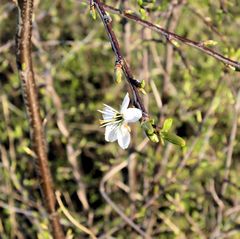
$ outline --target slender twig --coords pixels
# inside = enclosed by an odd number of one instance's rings
[[[159,212],[158,215],[163,221],[165,225],[166,224],[171,230],[171,232],[172,230],[174,234],[180,238],[185,239],[186,237],[178,226],[173,222],[172,221],[169,217],[166,216],[163,212]]]
[[[197,49],[211,56],[227,65],[229,65],[236,68],[236,70],[240,70],[240,62],[232,60],[233,59],[228,58],[217,52],[207,47],[201,42],[194,41],[187,38],[185,38],[172,32],[168,31],[161,27],[148,21],[142,19],[136,15],[134,14],[128,13],[131,11],[123,11],[114,7],[105,4],[101,4],[103,5],[105,9],[122,16],[123,17],[130,20],[149,28],[154,31],[159,33],[164,36],[169,40],[175,40],[192,47]]]
[[[56,239],[60,239],[64,238],[64,235],[55,206],[56,206],[56,201],[53,189],[52,177],[50,171],[48,163],[48,159],[46,149],[46,144],[44,135],[43,130],[42,119],[40,115],[40,108],[37,93],[37,89],[34,77],[34,75],[31,54],[31,46],[33,5],[33,0],[18,0],[17,4],[18,8],[19,15],[18,28],[16,39],[17,48],[16,49],[17,64],[20,78],[22,85],[23,95],[30,124],[31,138],[33,142],[33,146],[36,156],[37,162],[39,169],[38,171],[41,183],[43,195],[44,199],[45,199],[47,211],[48,211],[54,238]]]
[[[14,41],[8,41],[7,43],[1,46],[0,47],[0,53],[2,53],[9,50],[9,48],[11,48],[14,43]]]
[[[56,198],[59,205],[61,209],[64,214],[73,225],[74,225],[80,230],[91,236],[92,239],[97,239],[96,237],[91,230],[90,230],[78,222],[70,213],[64,205],[61,199],[61,195],[60,191],[56,191]]]
[[[112,20],[105,10],[105,6],[102,2],[98,0],[94,0],[93,2],[100,16],[102,21],[104,24],[106,30],[114,52],[116,57],[116,63],[121,65],[126,78],[131,88],[134,99],[133,102],[136,107],[142,110],[143,114],[143,119],[148,117],[148,114],[143,103],[141,96],[140,96],[138,88],[141,87],[141,82],[137,81],[139,80],[134,79],[133,75],[124,58],[121,51],[118,41],[114,32],[112,28]]]
[[[215,187],[215,181],[212,179],[211,178],[209,185],[209,190],[214,200],[220,209],[223,210],[225,206],[219,195],[217,193]]]
[[[145,237],[146,236],[145,232],[128,217],[124,214],[124,213],[110,198],[107,194],[105,190],[105,183],[114,175],[118,172],[120,171],[128,165],[128,161],[124,161],[118,165],[114,167],[105,175],[101,181],[100,186],[100,191],[103,197],[111,206],[126,223],[130,226],[137,232],[141,235]]]
[[[116,174],[124,168],[127,167],[128,163],[127,161],[123,161],[118,165],[112,168],[102,179],[100,183],[100,192],[103,197],[109,204],[118,214],[123,220],[137,232],[142,236],[146,238],[149,238],[149,236],[136,224],[128,217],[124,214],[124,213],[111,199],[106,192],[105,188],[105,184]],[[143,140],[141,144],[137,147],[137,151],[142,150],[146,145],[148,141],[147,139]]]
[[[224,77],[221,77],[218,81],[216,90],[215,91],[212,97],[212,100],[201,123],[199,126],[198,133],[197,131],[196,137],[189,148],[187,152],[179,163],[177,167],[177,169],[175,175],[172,179],[177,177],[185,166],[192,153],[194,149],[194,148],[199,140],[199,136],[201,136],[207,121],[212,114],[213,114],[216,109],[215,104],[215,100],[219,91],[221,84],[224,79]],[[213,125],[209,127],[209,128],[213,127]]]
[[[232,158],[234,146],[235,141],[237,133],[238,120],[240,109],[240,91],[239,89],[237,96],[234,113],[234,117],[232,127],[229,141],[229,145],[228,147],[226,163],[224,177],[224,181],[222,185],[221,193],[224,194],[227,188],[228,183],[227,182],[228,178],[229,180],[230,169],[232,162]]]
[[[36,217],[37,218],[35,211],[23,209],[15,207],[1,201],[0,202],[0,208],[3,208],[9,211],[10,212],[14,212],[18,214],[22,214],[26,216],[32,217]]]
[[[192,7],[188,5],[185,6],[191,11],[189,12],[191,12],[197,16],[200,20],[216,34],[220,37],[222,41],[226,43],[225,36],[223,36],[213,24],[209,21],[208,21],[206,17],[202,15],[201,14],[199,11]]]
[[[165,72],[164,70],[163,87],[163,94],[166,95],[176,95],[177,90],[173,87],[170,86],[172,86],[171,81],[171,75],[174,63],[174,46],[171,41],[167,41],[167,43],[165,49],[164,66]],[[180,18],[181,10],[184,3],[185,5],[185,1],[181,0],[179,0],[176,5],[172,8],[172,11],[170,16],[167,21],[166,27],[168,31],[175,31],[176,28],[179,21],[179,16]]]
[[[60,97],[56,91],[53,84],[53,79],[50,74],[50,71],[49,73],[46,77],[47,85],[47,89],[49,92],[52,99],[54,105],[56,109],[57,125],[61,134],[65,137],[67,142],[66,147],[66,151],[68,160],[72,167],[72,171],[73,175],[78,187],[77,192],[78,197],[83,206],[84,210],[88,211],[89,209],[89,204],[87,198],[86,191],[86,187],[83,181],[83,176],[81,168],[79,167],[78,160],[77,158],[81,151],[80,149],[75,149],[73,145],[73,141],[68,128],[65,121],[65,115],[64,111],[62,107],[62,102]]]

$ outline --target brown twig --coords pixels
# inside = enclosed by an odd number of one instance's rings
[[[237,69],[235,70],[240,70],[240,62],[232,60],[233,59],[228,58],[213,50],[207,47],[201,42],[197,42],[181,36],[166,30],[163,28],[148,21],[144,20],[141,19],[141,18],[134,14],[129,13],[129,11],[121,11],[121,10],[111,6],[104,4],[102,4],[106,10],[108,10],[121,16],[127,19],[129,19],[150,29],[161,34],[169,40],[175,40],[184,44],[190,46],[199,50],[205,53],[206,54],[211,56],[227,65],[229,65],[235,68]]]
[[[81,231],[82,231],[87,234],[93,239],[97,239],[93,232],[89,229],[78,222],[67,209],[64,205],[61,198],[61,194],[60,191],[56,191],[56,198],[61,210],[62,210],[63,213],[72,224]]]
[[[94,0],[93,3],[95,5],[98,12],[104,25],[106,30],[114,52],[116,57],[116,63],[121,65],[126,78],[131,88],[133,95],[134,98],[133,103],[136,107],[142,110],[143,115],[143,119],[148,117],[148,114],[146,110],[141,97],[138,90],[142,83],[135,79],[134,79],[133,75],[125,60],[125,59],[122,54],[118,41],[114,32],[112,28],[112,20],[105,10],[105,6],[102,2],[98,0]]]
[[[165,72],[164,70],[163,87],[163,94],[166,95],[176,95],[176,90],[171,83],[171,75],[174,62],[174,55],[173,57],[174,51],[174,45],[170,42],[172,41],[167,41],[167,43],[165,49],[164,66]],[[172,11],[170,16],[167,21],[167,30],[170,31],[175,31],[176,28],[179,21],[179,19],[181,12],[182,7],[185,2],[186,1],[180,0],[178,0],[176,5],[172,8]]]
[[[128,163],[127,161],[124,161],[114,167],[107,173],[105,175],[102,179],[100,183],[100,192],[103,197],[107,202],[130,227],[131,227],[142,236],[145,238],[149,238],[149,236],[136,224],[128,217],[124,213],[111,199],[106,192],[105,188],[105,184],[116,174],[124,168],[127,167]],[[146,145],[148,141],[146,138],[145,140],[143,140],[141,144],[138,145],[137,150],[138,151],[142,150]]]
[[[22,85],[23,95],[30,124],[31,136],[33,143],[34,152],[35,152],[39,169],[39,175],[41,182],[42,190],[44,199],[45,199],[47,211],[48,211],[54,238],[56,239],[60,239],[64,238],[64,234],[59,219],[56,209],[56,201],[53,189],[52,177],[50,171],[48,163],[48,159],[46,149],[46,144],[43,131],[42,119],[40,115],[40,110],[38,98],[37,93],[37,89],[34,77],[33,67],[32,63],[31,52],[32,20],[33,10],[33,0],[18,0],[17,5],[19,14],[18,29],[16,37],[16,46],[17,44],[16,53],[18,70]]]
[[[83,181],[83,175],[79,166],[78,161],[78,156],[81,152],[81,150],[79,149],[75,149],[73,145],[73,141],[68,128],[65,121],[65,115],[64,111],[62,107],[62,102],[60,97],[56,91],[54,87],[53,80],[49,72],[47,76],[46,75],[47,89],[51,96],[54,105],[56,109],[57,125],[61,134],[65,137],[67,142],[66,147],[66,151],[68,160],[71,165],[73,175],[78,187],[77,192],[78,197],[83,206],[83,209],[87,211],[89,210],[89,204],[87,198],[86,187]]]
[[[124,214],[124,213],[110,198],[107,194],[105,190],[105,183],[114,175],[120,171],[128,165],[128,161],[124,161],[118,165],[114,167],[105,175],[101,181],[100,186],[100,190],[101,194],[106,201],[118,214],[123,220],[137,232],[144,237],[146,236],[145,232],[128,217]]]
[[[207,18],[205,16],[201,15],[201,13],[199,11],[192,7],[188,5],[186,5],[187,7],[190,11],[191,12],[199,18],[206,26],[212,30],[212,32],[219,36],[221,40],[225,43],[226,43],[225,35],[224,37],[218,30],[211,22],[212,21],[207,20]]]
[[[234,112],[234,117],[231,131],[227,153],[227,157],[226,161],[224,177],[224,181],[222,185],[221,193],[222,195],[225,193],[228,184],[227,181],[229,179],[230,169],[232,162],[233,150],[234,148],[235,138],[236,140],[238,122],[240,109],[240,91],[239,89],[237,96]]]

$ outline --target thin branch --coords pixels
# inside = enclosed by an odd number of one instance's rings
[[[201,42],[197,42],[183,37],[172,32],[168,31],[161,27],[148,21],[144,20],[141,19],[141,18],[134,14],[128,13],[131,11],[121,11],[121,10],[111,6],[104,4],[102,4],[106,10],[108,10],[121,16],[127,19],[129,19],[143,26],[147,27],[152,30],[159,33],[165,37],[169,40],[175,40],[184,44],[190,46],[199,50],[203,52],[208,55],[209,55],[225,64],[233,67],[237,70],[240,70],[240,62],[232,60],[233,59],[228,58],[213,50],[209,48],[204,46],[205,45]]]
[[[148,117],[148,114],[146,110],[141,97],[139,93],[139,89],[137,88],[141,87],[141,82],[137,81],[139,80],[134,79],[133,75],[124,58],[121,51],[118,41],[114,32],[112,28],[112,20],[105,10],[105,6],[102,2],[98,0],[94,0],[93,3],[95,5],[98,12],[104,25],[106,30],[114,52],[116,57],[116,63],[121,65],[126,78],[131,88],[133,94],[134,100],[133,102],[136,107],[142,110],[143,114],[143,119]]]
[[[167,41],[165,49],[164,62],[164,66],[165,72],[164,70],[163,87],[163,94],[166,95],[176,95],[177,90],[176,89],[171,83],[171,75],[174,63],[174,46],[171,41]],[[179,0],[176,5],[172,8],[172,12],[167,21],[167,26],[166,26],[168,31],[175,31],[176,28],[179,21],[179,16],[180,18],[181,10],[184,3],[185,5],[185,1],[181,0]]]
[[[105,175],[101,181],[100,186],[100,190],[101,194],[103,197],[111,206],[123,220],[137,232],[141,235],[145,237],[146,236],[145,232],[128,217],[124,214],[124,213],[110,198],[107,194],[105,190],[105,183],[114,175],[118,172],[120,171],[128,165],[128,163],[127,161],[123,161],[123,162],[113,168]]]
[[[221,193],[222,195],[225,193],[228,184],[227,181],[229,179],[230,169],[232,162],[232,158],[234,146],[235,141],[237,133],[238,120],[240,109],[240,91],[239,89],[237,96],[234,113],[234,117],[231,131],[229,143],[227,154],[226,164],[225,166],[224,181],[222,185]]]
[[[61,209],[64,214],[73,225],[74,225],[80,230],[91,236],[92,239],[97,239],[96,237],[91,230],[90,230],[78,222],[70,213],[64,205],[61,199],[61,195],[60,191],[56,191],[56,198],[59,205]]]
[[[211,179],[210,182],[209,186],[209,190],[214,200],[220,209],[223,210],[225,206],[223,202],[217,193],[215,187],[215,183],[213,179]]]
[[[77,192],[78,197],[83,206],[83,209],[87,211],[89,210],[89,204],[87,198],[86,190],[86,186],[83,181],[83,176],[80,168],[78,162],[78,158],[77,158],[81,151],[81,149],[75,149],[72,142],[73,141],[68,128],[65,121],[65,115],[64,111],[62,107],[62,102],[60,97],[54,88],[53,79],[48,71],[48,75],[46,77],[47,86],[47,90],[48,90],[52,99],[54,105],[56,109],[57,125],[61,134],[65,137],[67,142],[66,149],[67,157],[70,164],[71,164],[72,170],[73,175],[78,187]]]
[[[44,135],[43,130],[42,119],[40,115],[40,108],[37,93],[37,89],[34,77],[31,54],[31,42],[32,30],[33,0],[18,0],[17,5],[19,14],[18,29],[16,37],[16,44],[17,46],[16,51],[17,63],[19,74],[20,79],[22,84],[23,95],[30,124],[31,136],[33,143],[34,153],[35,151],[38,166],[39,168],[39,175],[44,199],[45,199],[47,211],[48,211],[54,238],[57,239],[63,239],[64,235],[55,206],[56,206],[56,200],[53,189],[53,185],[52,178],[49,167],[48,163],[48,159],[46,149],[46,144]]]
[[[111,169],[102,179],[100,183],[100,192],[103,197],[107,202],[130,227],[131,227],[142,236],[145,238],[149,238],[149,236],[136,224],[128,217],[124,214],[124,213],[111,199],[106,192],[105,188],[105,184],[116,174],[119,172],[128,165],[128,161],[123,161],[123,162],[116,166]],[[144,139],[141,144],[137,147],[137,151],[142,150],[145,146],[147,144],[148,140]]]
[[[197,16],[206,26],[212,30],[215,34],[219,36],[224,43],[226,43],[225,35],[224,37],[218,30],[211,22],[212,21],[207,20],[207,18],[205,16],[201,15],[201,13],[199,11],[192,7],[188,5],[185,6],[191,11],[189,12],[191,12]]]

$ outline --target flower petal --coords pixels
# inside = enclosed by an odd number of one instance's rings
[[[126,125],[122,125],[119,129],[118,127],[117,133],[117,137],[119,146],[123,149],[125,149],[129,146],[130,142],[130,134],[128,128],[127,129]]]
[[[117,140],[117,133],[118,129],[117,131],[117,126],[113,125],[108,125],[107,127],[106,125],[105,134],[105,140],[108,142],[113,142]]]
[[[101,111],[102,115],[103,115],[103,119],[106,120],[112,119],[114,117],[115,113],[115,112],[111,110],[106,107],[105,107],[103,111]]]
[[[128,108],[130,101],[129,95],[127,92],[126,96],[125,96],[121,106],[120,112],[122,113],[123,112]]]
[[[142,116],[142,111],[140,109],[134,108],[130,108],[126,109],[123,113],[123,117],[126,122],[130,122],[129,123],[138,121]]]
[[[119,112],[110,106],[106,104],[104,104],[106,110],[109,110],[117,113]]]

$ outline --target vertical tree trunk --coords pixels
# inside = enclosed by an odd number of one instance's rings
[[[49,220],[50,220],[53,233],[53,237],[56,239],[60,239],[64,238],[64,234],[60,223],[58,215],[55,208],[56,204],[55,194],[53,188],[52,177],[50,172],[46,150],[46,144],[43,131],[42,118],[41,120],[37,91],[32,64],[31,53],[32,20],[33,8],[33,0],[19,0],[17,1],[19,13],[18,29],[16,39],[16,43],[17,47],[16,51],[17,63],[20,78],[22,85],[23,95],[30,125],[31,137],[33,144],[33,148],[36,155],[40,184],[45,202],[46,207],[49,214]]]

